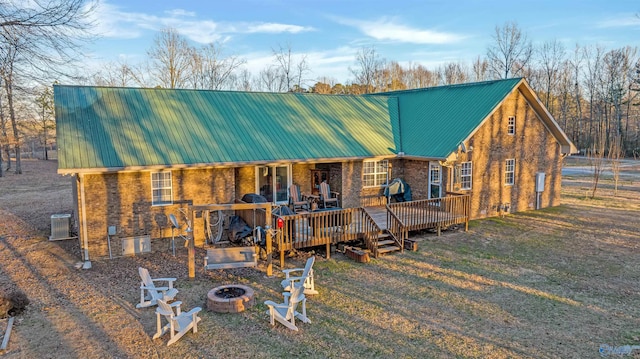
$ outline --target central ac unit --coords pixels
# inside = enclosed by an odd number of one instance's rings
[[[70,239],[70,224],[71,214],[55,214],[51,216],[51,235],[48,239],[52,241],[55,240]]]

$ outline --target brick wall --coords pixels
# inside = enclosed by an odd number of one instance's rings
[[[165,206],[151,206],[151,172],[129,172],[125,173],[84,175],[84,188],[90,258],[109,256],[107,237],[108,226],[116,226],[117,235],[112,238],[111,246],[113,255],[117,256],[122,253],[121,238],[144,235],[149,235],[153,238],[171,237],[168,219],[169,214],[174,214],[182,225],[185,222],[179,210],[189,204],[232,203],[235,196],[234,169],[190,169],[190,170],[172,170],[172,180],[174,204]],[[197,245],[204,241],[204,223],[202,218],[195,218],[193,227]],[[152,250],[160,250],[167,247],[166,241],[152,241]],[[80,188],[78,188],[78,202],[80,202]],[[82,226],[79,230],[82,236]]]
[[[535,186],[535,176],[538,171],[546,174],[545,189],[541,197],[541,208],[560,205],[560,192],[562,159],[560,153],[560,146],[539,119],[522,94],[517,91],[506,99],[485,124],[474,134],[468,143],[474,150],[466,154],[459,153],[459,162],[471,160],[473,164],[472,186],[472,219],[500,215],[500,206],[508,203],[510,207],[509,212],[521,211],[535,208],[536,199]],[[515,159],[515,185],[505,185],[505,163],[506,159]],[[515,135],[507,135],[507,122],[509,116],[516,116]]]

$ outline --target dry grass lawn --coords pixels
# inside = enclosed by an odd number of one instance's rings
[[[640,180],[626,179],[617,197],[613,197],[610,182],[605,178],[595,199],[584,198],[589,185],[589,178],[573,177],[563,181],[563,206],[472,222],[469,232],[447,231],[440,238],[431,233],[418,234],[420,251],[386,256],[363,265],[336,253],[329,261],[318,256],[315,267],[319,295],[309,297],[307,307],[312,324],[301,324],[299,333],[269,325],[264,300],[280,300],[280,272],[273,278],[264,277],[264,268],[197,272],[196,279],[189,282],[184,249],[174,258],[168,252],[94,262],[90,271],[75,268],[80,259],[77,241],[48,242],[49,215],[71,211],[69,178],[55,175],[56,162],[32,161],[24,163],[25,175],[0,178],[0,291],[23,290],[32,302],[16,320],[7,350],[0,356],[8,358],[182,358],[279,357],[348,358],[598,358],[601,344],[616,346],[640,344],[640,304],[638,259],[640,255]],[[154,276],[176,276],[182,307],[205,306],[206,291],[221,284],[240,283],[254,287],[259,304],[240,314],[221,314],[202,311],[198,334],[189,334],[167,349],[166,338],[151,340],[156,325],[153,308],[135,309],[139,297],[137,267],[146,266]],[[287,266],[302,266],[305,258],[299,257],[287,260]],[[0,319],[0,337],[8,321]]]

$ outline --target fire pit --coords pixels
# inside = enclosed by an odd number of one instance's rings
[[[229,285],[225,285],[213,288],[207,293],[207,308],[212,311],[222,313],[236,313],[241,312],[248,308],[252,307],[255,303],[254,291],[249,286],[234,284]]]

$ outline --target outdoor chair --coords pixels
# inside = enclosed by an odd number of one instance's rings
[[[305,199],[303,195],[301,195],[298,185],[292,184],[289,188],[289,204],[294,208],[292,208],[295,213],[297,213],[298,209],[303,210],[309,210],[309,203]]]
[[[157,331],[153,337],[154,340],[162,336],[167,332],[170,332],[170,339],[167,343],[168,346],[174,343],[182,337],[186,333],[191,329],[195,334],[197,331],[197,323],[202,319],[196,315],[202,310],[200,307],[196,307],[187,312],[181,312],[181,302],[178,301],[171,304],[168,304],[162,300],[157,300],[158,308],[156,309],[157,321]],[[165,317],[167,322],[163,327],[162,325],[162,317]]]
[[[173,288],[173,283],[177,278],[160,278],[152,279],[147,269],[139,267],[139,274],[141,278],[140,293],[140,303],[136,305],[136,308],[142,308],[156,305],[158,300],[169,301],[173,300],[179,290]],[[155,282],[167,282],[167,286],[155,286]]]
[[[315,285],[313,271],[312,267],[315,260],[315,256],[311,256],[307,261],[304,268],[300,268],[286,269],[282,271],[286,277],[281,283],[282,286],[285,291],[290,292],[297,286],[304,285],[304,295],[314,295],[319,293],[315,289]],[[291,276],[291,272],[302,272],[300,276]]]
[[[312,323],[306,315],[306,299],[304,293],[304,286],[297,286],[290,292],[283,293],[284,297],[284,303],[279,304],[272,301],[266,301],[263,303],[269,307],[267,313],[270,317],[270,322],[272,326],[275,325],[275,320],[292,330],[296,331],[299,329],[295,324],[295,317],[305,323]],[[296,310],[299,304],[301,303],[302,309],[301,313]]]
[[[319,185],[320,201],[322,203],[324,208],[328,208],[328,205],[332,205],[332,207],[339,207],[338,192],[332,192],[329,185],[325,180]]]

